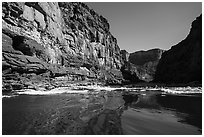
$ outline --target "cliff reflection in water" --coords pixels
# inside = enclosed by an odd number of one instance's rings
[[[99,114],[93,118],[88,122],[87,134],[108,135],[118,135],[123,134],[121,123],[121,115],[123,111],[125,101],[124,101],[122,97],[122,93],[118,92],[109,92],[104,96],[105,100],[103,107],[103,111]]]
[[[163,96],[160,91],[149,91],[143,92],[133,91],[102,91],[98,92],[92,91],[86,94],[64,94],[40,96],[21,95],[11,98],[3,98],[2,113],[2,119],[3,125],[2,130],[3,134],[95,134],[99,135],[114,134],[116,135],[121,134],[201,134],[202,126],[202,119],[201,106],[202,100],[201,96],[189,96],[167,95]]]
[[[123,95],[123,99],[125,100],[126,104],[125,103],[126,107],[136,108],[140,108],[155,109],[160,109],[160,106],[157,101],[156,96],[159,93],[155,92],[151,92],[153,91],[149,92],[148,91],[144,93],[128,93]]]
[[[145,93],[141,92],[124,92],[120,94],[117,93],[107,96],[107,100],[104,104],[104,111],[89,121],[89,127],[88,134],[149,134],[197,134],[201,133],[202,129],[202,123],[201,121],[202,117],[201,96],[196,96],[174,95],[162,95],[160,91],[146,91]],[[127,111],[131,111],[134,110],[131,115],[134,115],[129,119],[127,118],[130,116],[125,114],[129,112]],[[154,123],[152,127],[145,126],[150,123]],[[129,130],[127,127],[129,127],[134,131],[128,132],[123,132]],[[184,124],[191,125],[194,127],[188,126],[184,126],[187,128],[183,128]],[[129,121],[132,124],[125,124]],[[154,121],[154,119],[158,119],[158,121]],[[137,129],[138,124],[139,125],[141,126]],[[175,126],[176,129],[172,130]],[[121,122],[126,120],[126,122]],[[142,124],[140,125],[140,121]],[[159,130],[164,129],[161,131]]]
[[[201,95],[197,94],[198,95],[174,95],[170,94],[166,95],[162,95],[161,92],[148,91],[144,93],[128,93],[123,95],[123,99],[125,100],[125,108],[127,111],[123,116],[123,118],[125,122],[123,122],[123,127],[128,126],[132,126],[130,127],[135,128],[136,130],[131,132],[128,128],[129,132],[125,134],[145,134],[143,133],[150,134],[163,134],[167,133],[172,130],[170,128],[171,124],[168,129],[167,125],[171,122],[174,122],[176,128],[176,126],[178,126],[178,130],[173,131],[175,132],[168,133],[171,134],[201,134],[202,130],[202,99]],[[166,120],[166,123],[155,124],[157,123],[152,119],[160,119],[158,122],[161,121],[165,122]],[[140,124],[141,121],[144,125],[141,129],[136,129],[137,128],[138,124]],[[182,125],[187,127],[182,129],[180,129],[179,130],[179,125]],[[148,128],[145,124],[147,125],[153,123],[152,127]],[[162,129],[163,128],[164,128],[162,132],[157,132],[158,129],[158,131]],[[134,120],[135,120],[136,125],[132,124]],[[131,124],[127,124],[129,119]],[[194,128],[194,129],[190,127],[191,124]],[[131,114],[128,113],[130,112]],[[167,126],[166,128],[164,127]]]

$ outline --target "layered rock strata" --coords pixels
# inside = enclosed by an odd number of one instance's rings
[[[72,81],[90,79],[96,79],[105,80],[111,83],[116,83],[121,82],[122,76],[120,69],[122,64],[121,63],[120,49],[117,44],[117,41],[109,31],[110,26],[106,19],[95,12],[86,5],[82,3],[71,3],[31,2],[2,2],[2,57],[3,89],[7,90],[20,89],[25,87],[35,87],[32,85],[47,85],[48,88],[54,86],[52,85],[57,86],[56,81],[60,81],[56,79],[60,79],[66,83],[68,81]]]

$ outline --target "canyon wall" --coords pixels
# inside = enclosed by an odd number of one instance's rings
[[[131,52],[129,58],[129,62],[130,62],[135,65],[137,66],[139,74],[137,75],[141,78],[140,79],[148,82],[153,80],[154,78],[154,77],[158,63],[164,51],[165,50],[157,49],[150,49],[152,50],[143,51],[139,51],[132,53]]]
[[[202,15],[198,16],[195,21],[193,21],[191,29],[189,35],[182,41],[176,45],[172,47],[171,48],[171,49],[163,53],[161,58],[157,67],[157,70],[155,76],[155,82],[170,83],[182,83],[197,82],[201,83],[202,79]]]
[[[157,61],[161,58],[161,56],[164,51],[160,49],[158,49],[154,48],[156,49],[152,49],[145,51],[137,51],[133,53],[130,53],[129,60],[130,62],[136,65],[144,65],[145,63]]]
[[[26,87],[34,87],[34,85],[47,85],[47,89],[53,86],[61,86],[56,84],[56,81],[74,81],[88,79],[97,79],[111,83],[120,83],[122,79],[122,73],[119,71],[122,65],[121,62],[120,48],[118,47],[116,38],[109,31],[110,26],[107,20],[83,3],[78,3],[72,2],[68,3],[34,2],[2,2],[2,63],[3,85],[3,89],[7,90],[20,89]]]
[[[154,49],[146,51],[137,51],[133,53],[129,53],[125,50],[121,51],[122,58],[124,62],[124,64],[121,69],[122,72],[125,79],[130,81],[139,82],[138,80],[140,80],[148,82],[152,81],[158,83],[176,84],[180,84],[184,83],[187,84],[196,83],[200,84],[202,81],[202,14],[194,20],[189,34],[186,38],[176,45],[171,47],[171,49],[166,51],[159,49]]]
[[[124,60],[124,64],[121,70],[125,76],[127,76],[127,79],[131,79],[131,81],[133,81],[137,82],[138,80],[143,81],[149,82],[153,80],[156,70],[156,68],[163,52],[164,52],[164,50],[158,49],[150,49],[152,50],[144,51],[137,51],[133,53],[128,53],[127,51],[123,50],[121,51],[122,59]],[[135,80],[132,79],[134,78]]]
[[[66,86],[71,82],[87,80],[90,81],[101,81],[110,84],[120,84],[126,81],[128,83],[135,83],[143,81],[151,81],[155,78],[155,82],[182,82],[201,81],[202,77],[202,18],[201,16],[194,21],[190,33],[186,39],[169,50],[163,53],[163,50],[157,49],[146,51],[141,51],[130,54],[124,50],[120,51],[116,38],[110,33],[110,26],[107,20],[83,3],[73,2],[2,2],[2,69],[3,91],[7,91],[18,90],[24,88],[29,88],[46,90],[61,86]]]
[[[130,84],[133,83],[142,82],[142,81],[139,76],[138,67],[133,64],[130,61],[129,63],[129,59],[130,53],[129,53],[125,50],[121,50],[122,62],[123,66],[122,64],[121,71],[124,79],[124,83]]]

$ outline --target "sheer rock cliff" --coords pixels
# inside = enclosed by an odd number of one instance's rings
[[[112,84],[121,82],[122,76],[120,69],[122,65],[121,62],[120,48],[117,44],[117,40],[109,31],[110,26],[107,20],[83,3],[78,3],[72,2],[68,3],[34,2],[2,2],[2,62],[3,84],[3,89],[7,90],[20,89],[26,87],[34,87],[40,84],[45,85],[47,84],[47,88],[54,86],[61,86],[55,82],[60,80],[59,79],[65,82],[70,81],[78,81],[88,79],[97,79]]]

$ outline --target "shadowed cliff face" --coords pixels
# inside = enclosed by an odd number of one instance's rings
[[[122,64],[121,70],[123,77],[126,80],[123,82],[128,83],[136,83],[141,81],[139,77],[138,68],[133,64],[129,62],[129,56],[130,54],[125,50],[121,50],[122,62],[123,66]]]
[[[163,50],[158,49],[154,49],[146,51],[140,51],[132,53],[128,53],[128,52],[122,49],[121,54],[123,61],[123,65],[121,69],[122,73],[123,73],[124,79],[134,82],[138,82],[140,80],[147,81],[151,81],[165,83],[183,83],[196,82],[194,81],[201,82],[202,80],[202,14],[192,23],[192,27],[190,33],[187,38],[171,48],[170,50],[164,52]]]
[[[11,83],[15,83],[20,89],[23,85],[22,84],[34,77],[36,80],[36,76],[42,76],[45,81],[51,77],[53,78],[61,76],[65,77],[66,80],[83,80],[88,78],[94,79],[98,78],[102,80],[106,80],[112,83],[118,83],[123,78],[120,72],[121,64],[120,50],[117,44],[117,40],[112,35],[109,31],[109,25],[106,19],[96,13],[83,3],[64,3],[38,2],[2,2],[2,57],[3,75],[4,73],[3,82],[4,82],[3,86],[7,86]],[[15,79],[10,78],[12,74]],[[20,82],[15,81],[19,78]],[[114,78],[113,72],[116,76]],[[14,87],[8,87],[11,89]]]
[[[196,18],[196,20],[192,22],[192,27],[188,36],[182,41],[176,45],[174,46],[169,50],[163,53],[158,65],[155,78],[155,81],[159,82],[172,83],[184,83],[196,81],[201,82],[202,80],[202,15]]]
[[[155,71],[156,73],[156,68],[164,50],[158,49],[150,49],[152,50],[145,51],[141,51],[135,52],[130,54],[129,59],[129,61],[138,67],[139,76],[141,80],[148,81],[148,82],[153,80],[154,79]]]
[[[157,61],[160,59],[163,52],[163,50],[159,49],[150,49],[152,50],[143,51],[139,51],[132,53],[130,53],[129,60],[130,62],[136,65],[144,65],[145,63]]]
[[[152,50],[144,51],[139,51],[132,53],[128,53],[127,51],[123,50],[121,52],[122,58],[124,62],[122,69],[123,74],[124,74],[124,70],[126,71],[126,75],[128,73],[132,73],[128,75],[130,76],[128,77],[133,77],[138,80],[134,80],[136,81],[141,80],[149,82],[153,80],[156,69],[157,66],[162,54],[164,51],[160,49],[150,49]],[[124,77],[125,78],[129,79],[130,78]],[[132,82],[132,79],[131,80]]]

